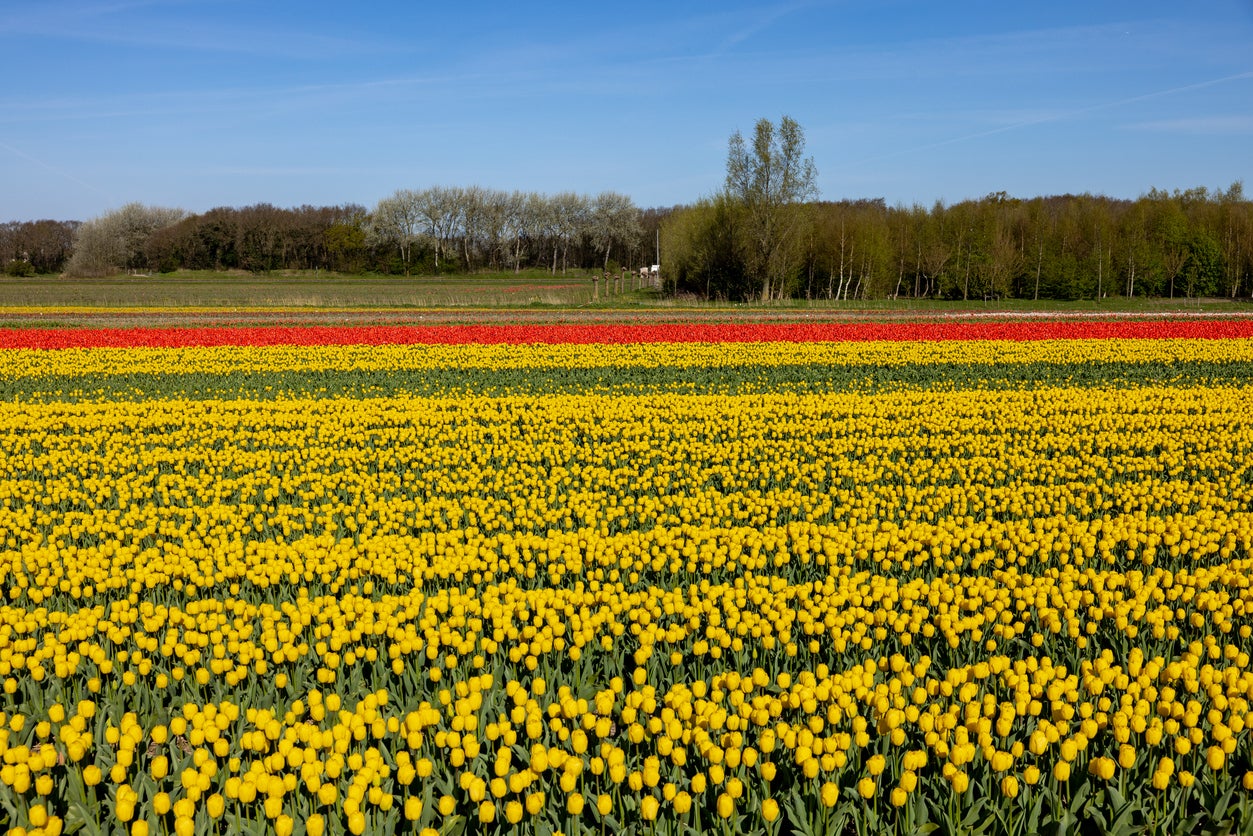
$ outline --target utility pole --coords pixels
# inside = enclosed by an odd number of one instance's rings
[[[652,276],[652,272],[650,269],[650,276],[653,280],[651,283],[655,286],[660,287],[660,254],[659,235],[660,231],[659,226],[655,232],[656,245],[656,259],[654,263],[658,268],[655,277]]]

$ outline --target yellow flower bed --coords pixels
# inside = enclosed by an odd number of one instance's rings
[[[52,376],[83,377],[123,374],[225,374],[247,372],[320,371],[324,372],[450,369],[524,370],[545,367],[581,369],[642,367],[711,368],[748,365],[765,367],[786,365],[847,366],[900,366],[961,363],[994,364],[1127,362],[1160,365],[1167,374],[1171,364],[1179,361],[1226,362],[1253,360],[1253,339],[1134,339],[1074,340],[1059,339],[1031,341],[999,340],[885,341],[810,343],[785,342],[582,344],[355,345],[327,346],[227,346],[171,348],[75,348],[58,350],[0,349],[0,379],[36,378]]]
[[[0,819],[25,832],[60,833],[83,820],[132,833],[358,833],[461,826],[488,832],[643,832],[685,824],[699,831],[844,833],[848,827],[908,833],[930,820],[956,830],[993,815],[1042,829],[1120,810],[1144,827],[1249,821],[1253,711],[1253,387],[1232,385],[905,390],[874,394],[574,395],[0,403]],[[1094,342],[89,350],[7,354],[4,375],[197,372],[461,366],[522,369],[543,366],[878,363],[1225,360],[1249,354],[1248,341]]]

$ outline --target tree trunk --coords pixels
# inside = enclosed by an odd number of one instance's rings
[[[841,218],[840,239],[840,255],[839,270],[840,288],[842,289],[844,284],[845,246],[846,239],[845,236],[845,223],[843,218]],[[837,299],[840,297],[837,291]]]
[[[968,251],[963,290],[963,301],[968,301],[969,282],[970,278],[971,260],[971,251],[968,247]]]
[[[1033,300],[1038,301],[1039,295],[1039,289],[1042,265],[1042,254],[1043,244],[1041,238],[1038,245],[1037,267],[1035,279],[1035,286]]]
[[[920,289],[920,283],[923,273],[923,269],[921,251],[921,242],[919,242],[917,246],[917,268],[915,276],[914,298],[917,299],[919,297]]]
[[[1103,278],[1103,262],[1104,260],[1103,251],[1098,243],[1098,285],[1096,299],[1098,303],[1101,301]]]

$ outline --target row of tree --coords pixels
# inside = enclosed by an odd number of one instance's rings
[[[589,261],[599,261],[601,269],[607,269],[615,246],[628,262],[640,253],[641,213],[628,196],[608,190],[594,197],[568,192],[551,196],[535,193],[507,192],[474,186],[467,188],[434,187],[423,190],[400,190],[378,203],[368,222],[369,238],[398,251],[406,273],[410,271],[414,247],[423,247],[432,253],[434,271],[459,258],[462,270],[481,266],[520,269],[524,263],[547,265],[552,272],[574,265],[589,266]]]
[[[655,235],[660,231],[668,287],[706,297],[738,300],[787,297],[839,299],[909,297],[949,299],[1239,296],[1253,294],[1253,206],[1238,183],[1225,190],[1152,191],[1134,202],[1089,195],[1013,199],[1002,193],[951,205],[892,207],[879,200],[798,203],[786,236],[763,245],[747,206],[724,192],[688,207],[639,211],[621,196],[535,195],[466,189],[472,200],[456,204],[451,218],[421,206],[412,193],[398,193],[370,211],[360,206],[278,208],[267,205],[215,209],[195,215],[135,203],[83,224],[48,220],[0,224],[0,261],[9,275],[170,271],[175,269],[322,270],[403,274],[539,267],[555,272],[573,268],[608,269],[613,255],[625,266],[653,263]]]
[[[490,268],[519,270],[539,266],[553,271],[593,267],[603,270],[653,256],[642,252],[646,221],[656,233],[657,212],[641,212],[626,195],[607,191],[593,197],[569,192],[555,195],[490,190],[475,186],[401,190],[380,201],[372,211],[357,205],[285,209],[266,204],[237,208],[217,208],[198,214],[133,203],[77,226],[70,255],[57,263],[45,260],[34,268],[41,272],[62,268],[73,276],[103,275],[114,272],[168,272],[176,270],[328,270],[345,272],[442,273]],[[23,259],[27,249],[15,243],[8,258]]]
[[[672,213],[662,231],[667,275],[683,290],[714,298],[759,299],[763,296],[841,299],[903,297],[961,299],[1022,298],[1080,299],[1113,296],[1249,296],[1253,291],[1253,207],[1238,182],[1226,190],[1153,191],[1133,202],[1083,194],[1018,200],[1002,193],[951,205],[889,207],[881,200],[813,202],[795,207],[793,232],[778,247],[775,286],[766,289],[761,271],[752,269],[756,259],[749,210],[724,193]]]

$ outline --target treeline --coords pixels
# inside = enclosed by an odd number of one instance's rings
[[[958,299],[1075,299],[1114,296],[1246,296],[1253,292],[1253,203],[1245,199],[1241,182],[1225,190],[1152,191],[1134,201],[1087,195],[1016,199],[1002,193],[951,205],[888,207],[883,200],[811,202],[795,208],[800,220],[783,246],[786,269],[773,297],[839,299],[904,297]],[[744,204],[721,195],[674,212],[664,225],[662,245],[665,272],[678,289],[711,298],[761,299],[762,287],[750,267],[753,241]]]
[[[280,208],[266,204],[189,214],[180,210],[131,204],[84,223],[43,220],[0,224],[0,265],[9,275],[66,274],[76,276],[192,270],[318,270],[406,275],[443,274],[484,269],[609,270],[653,264],[659,239],[667,289],[716,299],[755,300],[765,295],[747,208],[726,194],[676,209],[638,209],[627,196],[608,191],[599,195],[505,192],[475,187],[397,191],[371,209],[358,205]],[[1224,190],[1152,191],[1134,201],[1087,195],[1016,199],[1002,193],[951,205],[892,207],[881,200],[800,203],[773,258],[770,298],[853,299],[904,297],[945,299],[1247,296],[1253,293],[1253,206],[1239,182]]]
[[[554,272],[577,268],[610,269],[653,261],[659,212],[638,210],[629,197],[612,191],[596,195],[505,192],[475,187],[435,187],[422,190],[400,190],[371,209],[359,205],[283,208],[262,204],[238,208],[221,207],[197,214],[133,203],[71,228],[72,240],[56,258],[35,258],[25,239],[3,250],[7,263],[23,262],[23,272],[63,272],[75,277],[118,273],[166,273],[178,270],[244,270],[260,273],[279,270],[324,270],[348,273],[443,274],[488,268],[497,270],[542,267]]]

